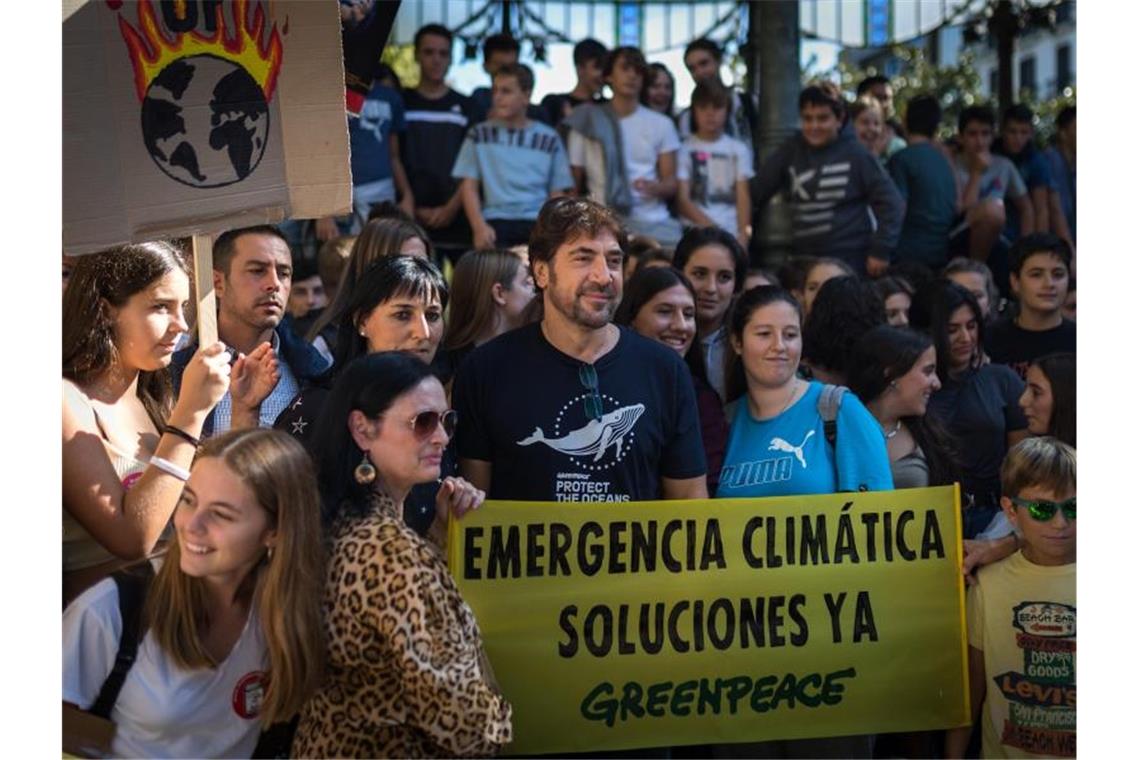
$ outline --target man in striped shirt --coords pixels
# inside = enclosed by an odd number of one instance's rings
[[[782,190],[791,209],[793,245],[796,255],[827,256],[843,260],[858,272],[876,277],[885,272],[898,241],[903,217],[904,204],[898,190],[878,160],[861,145],[848,130],[843,130],[846,107],[838,88],[829,83],[812,84],[802,91],[799,101],[801,129],[778,148],[763,164],[752,182],[752,201],[762,206],[777,192]]]

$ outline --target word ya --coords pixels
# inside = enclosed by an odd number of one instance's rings
[[[617,655],[630,655],[640,652],[655,656],[666,647],[675,653],[701,652],[708,648],[719,650],[758,648],[801,647],[808,643],[809,627],[804,612],[807,600],[804,594],[748,598],[646,603],[635,606],[622,604],[613,609],[605,604],[593,605],[580,619],[578,605],[568,605],[560,611],[559,626],[565,638],[558,643],[559,657],[571,658],[579,654],[581,646],[593,657],[605,657],[616,651]],[[831,640],[839,644],[847,631],[853,643],[877,641],[879,637],[868,591],[859,591],[845,612],[846,592],[823,594],[831,621]]]

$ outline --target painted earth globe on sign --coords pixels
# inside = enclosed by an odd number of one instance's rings
[[[269,111],[263,90],[247,71],[233,62],[210,55],[198,55],[177,60],[164,68],[148,87],[142,106],[142,130],[146,147],[158,167],[171,178],[188,185],[205,188],[229,185],[245,179],[257,166],[264,154],[269,124]]]

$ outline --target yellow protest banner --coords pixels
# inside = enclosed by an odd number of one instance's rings
[[[965,629],[958,490],[954,487],[814,496],[608,504],[492,502],[450,526],[449,563],[463,596],[475,611],[498,682],[514,707],[515,738],[507,753],[527,754],[771,740],[944,728],[968,723]]]

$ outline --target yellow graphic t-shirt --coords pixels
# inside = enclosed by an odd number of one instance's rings
[[[1032,564],[1019,552],[978,572],[978,583],[968,591],[967,606],[969,645],[985,652],[986,694],[982,712],[982,758],[1076,757],[1076,564],[1045,566]]]

